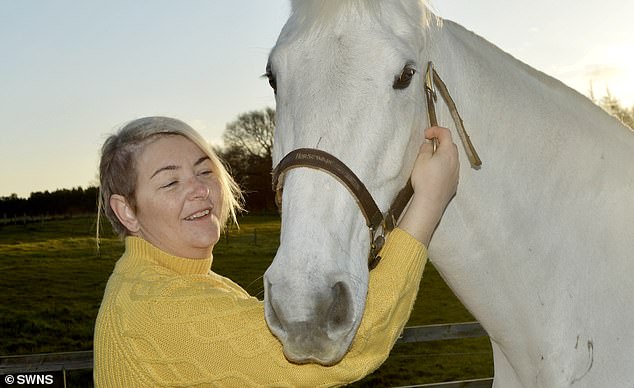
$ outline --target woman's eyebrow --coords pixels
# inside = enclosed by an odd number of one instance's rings
[[[195,166],[197,166],[207,160],[210,160],[210,157],[205,155],[205,156],[202,157],[198,159],[194,165]]]
[[[180,166],[174,165],[168,165],[158,169],[154,172],[150,178],[151,179],[155,177],[158,174],[164,171],[170,171],[180,169]],[[209,156],[204,156],[200,158],[194,163],[194,166],[197,166],[201,164],[207,160],[210,160]]]
[[[180,168],[180,166],[173,165],[169,165],[160,168],[155,171],[150,178],[151,179],[161,172],[166,171],[176,170]]]

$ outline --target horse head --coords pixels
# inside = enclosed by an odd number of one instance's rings
[[[363,182],[384,213],[409,177],[427,118],[424,107],[423,74],[427,59],[423,58],[425,42],[424,29],[433,16],[422,2],[399,0],[370,1],[350,0],[334,1],[316,0],[312,1],[293,1],[291,14],[270,54],[267,75],[276,94],[277,116],[273,156],[274,166],[289,152],[301,148],[311,148],[327,152],[345,163]],[[315,362],[326,365],[337,363],[349,348],[363,316],[369,276],[368,251],[371,241],[363,214],[349,190],[330,174],[314,169],[296,168],[286,173],[282,196],[282,227],[278,252],[264,276],[266,320],[271,330],[283,344],[286,358],[297,363]]]

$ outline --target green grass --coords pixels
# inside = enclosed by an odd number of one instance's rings
[[[0,294],[4,297],[0,308],[0,355],[9,355],[88,350],[92,348],[94,322],[108,277],[123,250],[123,243],[109,233],[103,236],[99,252],[94,241],[95,223],[94,217],[76,217],[33,224],[4,226],[0,228]],[[390,386],[489,377],[493,375],[491,348],[487,338],[396,345],[390,357],[380,369],[354,386]],[[234,280],[253,295],[261,296],[262,288],[261,277],[273,258],[279,243],[279,217],[242,217],[239,230],[231,228],[214,249],[213,270]],[[433,266],[428,263],[422,282],[420,291],[408,325],[460,322],[474,320],[447,287]],[[91,371],[70,373],[69,386],[90,386]]]

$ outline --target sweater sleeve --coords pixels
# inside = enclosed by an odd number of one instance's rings
[[[166,281],[159,275],[143,276],[139,279],[111,279],[105,294],[111,293],[108,303],[105,296],[95,332],[95,382],[97,386],[118,387],[134,381],[134,386],[160,387],[165,386],[265,386],[286,387],[342,385],[361,379],[384,362],[407,321],[415,299],[427,256],[425,247],[404,231],[396,229],[391,235],[382,252],[383,259],[371,274],[365,312],[360,327],[349,351],[340,363],[329,367],[313,364],[299,365],[288,362],[283,355],[281,343],[270,333],[265,322],[262,302],[248,295],[229,280],[216,275],[176,277]]]

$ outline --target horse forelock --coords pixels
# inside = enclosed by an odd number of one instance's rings
[[[379,1],[371,0],[291,0],[291,17],[297,20],[304,28],[309,29],[334,23],[338,23],[342,15],[357,15],[361,17],[369,17],[388,24],[396,30],[412,29],[419,30],[427,27],[432,23],[441,21],[430,11],[429,1],[423,0],[383,0]]]

